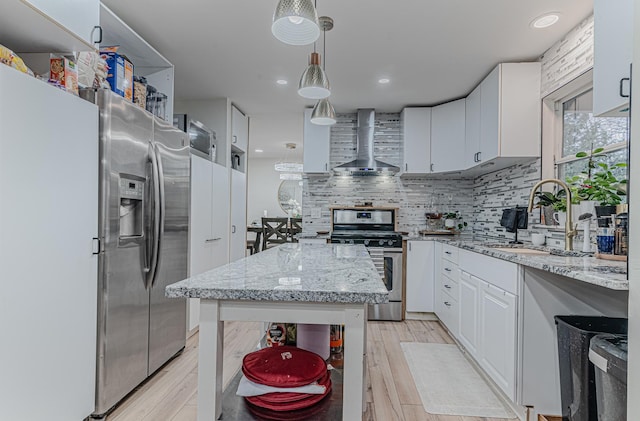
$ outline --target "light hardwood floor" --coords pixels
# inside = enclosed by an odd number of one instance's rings
[[[371,421],[503,421],[498,419],[453,416],[433,415],[425,412],[400,346],[401,342],[453,343],[451,338],[438,322],[409,320],[402,322],[368,322],[368,365],[367,405],[364,420]],[[108,417],[106,421],[195,421],[197,406],[197,366],[198,334],[189,338],[184,352],[133,393]],[[256,349],[257,342],[261,335],[262,323],[226,322],[225,326],[223,384],[227,385],[239,368],[243,355]]]

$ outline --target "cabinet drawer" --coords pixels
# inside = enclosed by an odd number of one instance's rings
[[[443,249],[442,255],[443,259],[445,259],[453,263],[457,264],[458,262],[459,249],[457,247],[446,244],[443,244],[442,251]]]
[[[442,269],[441,274],[449,278],[455,282],[459,282],[460,276],[459,269],[458,265],[451,262],[447,260],[442,260]]]
[[[438,312],[437,314],[443,324],[444,324],[454,337],[457,337],[458,333],[458,324],[459,316],[458,301],[450,295],[448,290],[444,289],[440,293],[441,301],[437,304]]]
[[[450,278],[446,275],[441,276],[441,289],[447,292],[452,298],[457,299],[459,296],[459,283]]]
[[[518,295],[518,287],[519,273],[517,264],[471,251],[461,250],[460,255],[459,269],[462,270],[512,294]]]

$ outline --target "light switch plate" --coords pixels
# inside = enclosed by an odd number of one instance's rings
[[[311,217],[314,218],[321,218],[321,208],[312,208],[311,211]]]

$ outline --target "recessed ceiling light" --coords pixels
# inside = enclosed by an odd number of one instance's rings
[[[261,149],[255,149],[255,152],[258,153],[262,153],[265,151]]]
[[[378,80],[378,83],[383,84],[388,84],[390,81],[390,79],[386,78],[382,78]]]
[[[548,13],[540,16],[534,19],[530,24],[532,28],[539,29],[546,28],[553,25],[553,24],[557,23],[560,18],[559,13]]]
[[[276,82],[277,84],[282,85],[287,85],[288,83],[288,81],[283,79],[278,79]]]

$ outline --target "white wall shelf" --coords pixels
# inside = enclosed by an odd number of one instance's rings
[[[52,52],[63,53],[70,53],[76,51],[84,51],[95,50],[94,45],[88,42],[57,21],[26,1],[20,0],[3,0],[0,15],[0,43],[18,53],[48,53]]]

